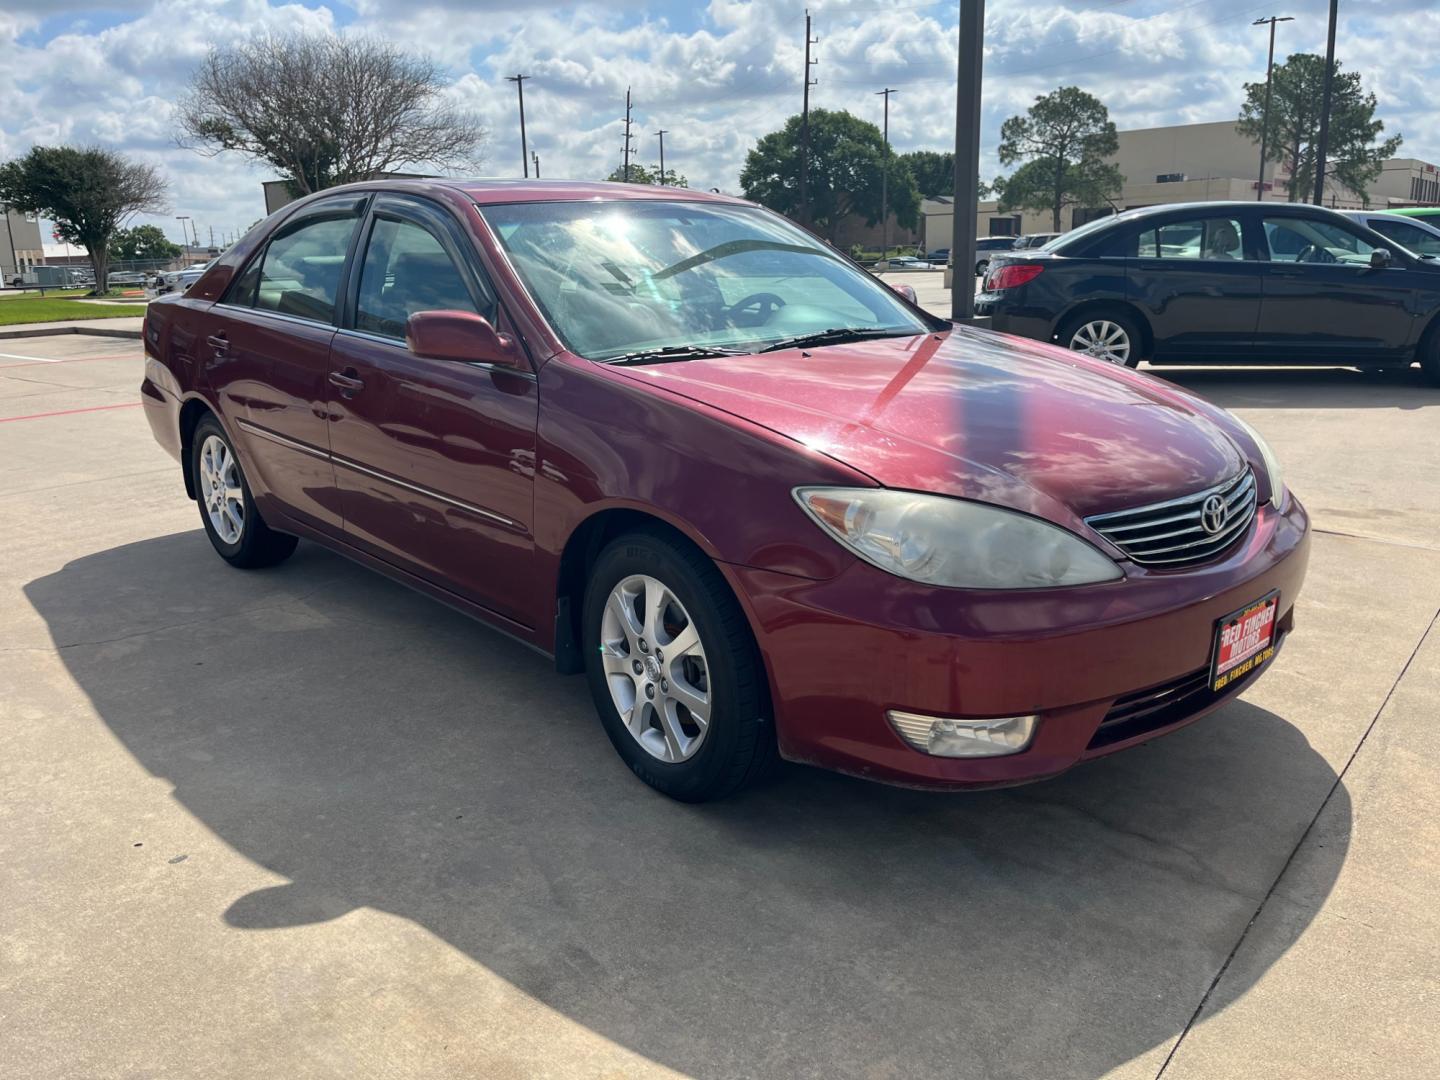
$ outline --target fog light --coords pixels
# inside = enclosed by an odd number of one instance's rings
[[[1036,715],[1002,718],[968,720],[940,718],[893,710],[889,710],[887,717],[898,734],[915,749],[934,756],[953,757],[978,757],[999,756],[1017,753],[1029,746],[1038,719]]]

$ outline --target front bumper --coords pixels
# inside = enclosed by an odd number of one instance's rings
[[[1131,746],[1190,723],[1238,693],[1254,679],[1244,678],[1218,695],[1194,684],[1197,673],[1208,670],[1216,621],[1274,589],[1281,595],[1277,642],[1293,627],[1294,605],[1308,564],[1309,526],[1303,506],[1289,495],[1281,511],[1265,504],[1241,544],[1213,564],[1179,571],[1155,571],[1128,564],[1122,581],[1070,589],[994,592],[934,589],[900,579],[859,561],[833,579],[817,581],[734,565],[724,567],[750,615],[770,676],[781,755],[791,759],[897,784],[945,789],[1019,784],[1057,774],[1082,761]],[[1024,752],[992,758],[940,758],[921,753],[900,739],[884,716],[889,709],[941,717],[976,718],[1040,714],[1037,732]]]

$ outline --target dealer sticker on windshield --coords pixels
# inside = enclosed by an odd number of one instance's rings
[[[1216,640],[1210,681],[1212,690],[1218,692],[1231,683],[1254,671],[1272,658],[1275,652],[1274,634],[1278,608],[1279,592],[1274,592],[1219,620],[1216,632]]]

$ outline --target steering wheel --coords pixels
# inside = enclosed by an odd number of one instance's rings
[[[726,316],[739,325],[752,326],[761,326],[768,322],[775,312],[786,305],[786,301],[781,297],[771,292],[757,292],[740,299],[726,309]],[[734,317],[744,313],[753,313],[742,323]]]
[[[1296,262],[1303,263],[1332,264],[1339,262],[1334,254],[1324,247],[1311,243],[1302,249],[1297,256]]]

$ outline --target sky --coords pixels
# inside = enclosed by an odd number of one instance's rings
[[[205,52],[256,34],[298,31],[375,36],[436,60],[450,75],[446,96],[480,118],[487,131],[482,175],[519,176],[521,159],[515,89],[503,76],[524,72],[527,134],[545,177],[602,178],[620,162],[625,91],[632,88],[636,160],[654,166],[662,126],[667,164],[701,187],[739,193],[739,171],[754,142],[800,109],[805,7],[814,19],[812,106],[850,111],[880,124],[883,88],[891,87],[889,135],[897,151],[953,146],[957,3],[920,0],[616,0],[553,7],[530,0],[0,0],[0,161],[19,155],[34,145],[102,145],[156,165],[169,183],[170,215],[147,218],[179,241],[178,213],[192,215],[203,240],[242,231],[264,214],[260,183],[276,173],[229,153],[211,158],[176,144],[173,111]],[[996,157],[1000,123],[1058,85],[1076,85],[1102,99],[1120,129],[1235,118],[1245,83],[1263,78],[1268,32],[1252,20],[1274,14],[1295,17],[1279,26],[1277,58],[1298,51],[1324,52],[1327,0],[992,0],[987,4],[980,171],[987,180],[1002,171]],[[1342,0],[1336,56],[1376,93],[1387,133],[1403,133],[1401,155],[1440,162],[1434,103],[1440,92],[1440,0]]]

